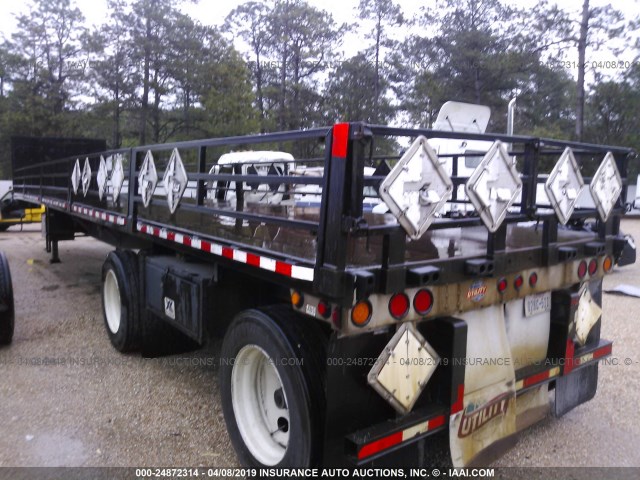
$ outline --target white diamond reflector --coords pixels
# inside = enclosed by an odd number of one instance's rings
[[[106,190],[108,178],[106,162],[103,156],[101,156],[100,161],[99,168],[97,174],[97,180],[99,191],[98,190],[99,195],[99,199],[102,200],[104,193]]]
[[[450,196],[453,189],[452,181],[441,166],[437,155],[424,136],[420,136],[413,143],[381,184],[378,194],[412,239],[419,239],[429,227],[438,211],[442,208]]]
[[[86,157],[82,174],[82,181],[83,195],[86,197],[90,185],[92,172],[90,166],[88,157],[87,159]]]
[[[116,154],[111,175],[111,183],[113,190],[113,198],[114,202],[117,202],[121,191],[124,180],[123,158],[121,154]]]
[[[572,150],[567,147],[554,167],[545,184],[545,190],[551,204],[554,209],[559,220],[562,224],[566,224],[570,218],[574,210],[577,200],[581,193],[584,186],[584,182]]]
[[[522,189],[522,181],[501,141],[495,141],[480,163],[471,175],[465,186],[466,193],[489,231],[494,232],[498,229],[504,220],[509,209],[516,200]]]
[[[620,174],[616,165],[615,159],[612,153],[608,152],[592,179],[590,186],[590,191],[595,204],[603,221],[607,220],[621,193],[623,184]]]
[[[157,172],[151,151],[147,151],[138,178],[138,192],[141,196],[145,207],[148,207],[156,187],[158,179]]]
[[[81,182],[81,178],[82,176],[80,167],[79,163],[79,159],[77,159],[75,163],[74,168],[72,172],[71,178],[74,194],[76,194],[77,196],[79,186]]]
[[[163,183],[167,196],[167,202],[171,213],[174,213],[186,188],[188,180],[187,174],[178,151],[175,147],[172,152],[172,153],[163,178]]]
[[[412,323],[403,323],[396,333],[391,339],[379,357],[377,362],[368,374],[368,383],[400,413],[409,413],[438,365],[440,357],[417,330]]]

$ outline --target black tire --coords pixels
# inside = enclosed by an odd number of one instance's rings
[[[15,315],[13,289],[11,275],[8,261],[4,253],[0,251],[0,345],[8,345],[12,342],[14,330]]]
[[[128,352],[137,351],[140,347],[141,328],[139,294],[139,284],[138,261],[137,255],[133,252],[116,250],[109,253],[102,267],[102,307],[105,326],[112,344],[119,352]],[[113,279],[110,274],[115,275],[117,293],[120,303],[120,310],[119,321],[113,323],[118,315],[113,315],[114,310],[109,309],[109,318],[106,305],[113,305],[117,303],[109,294]],[[107,276],[111,277],[107,282]],[[110,318],[112,323],[110,327]]]
[[[5,223],[0,223],[0,232],[3,232],[9,229],[12,225],[13,224]]]
[[[219,378],[223,412],[229,434],[240,463],[249,468],[275,467],[284,468],[303,468],[317,466],[321,463],[324,427],[325,395],[325,363],[327,336],[315,321],[295,314],[289,306],[276,306],[255,310],[247,310],[237,315],[227,331],[222,345]],[[284,455],[276,465],[265,465],[257,459],[246,444],[240,431],[234,410],[232,395],[232,375],[235,367],[234,360],[244,346],[256,346],[263,350],[273,362],[282,384],[289,416],[287,427],[289,438]],[[296,359],[295,365],[286,365],[285,359]]]

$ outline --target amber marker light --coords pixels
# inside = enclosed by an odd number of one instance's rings
[[[294,307],[299,308],[303,305],[303,295],[298,292],[294,290],[291,294],[291,302]]]
[[[363,327],[371,320],[372,309],[371,305],[368,301],[364,300],[359,302],[352,308],[351,315],[351,320],[353,324],[359,327]]]

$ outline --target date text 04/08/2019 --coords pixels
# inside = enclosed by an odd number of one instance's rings
[[[407,477],[404,469],[370,468],[345,469],[289,468],[263,468],[259,469],[251,468],[142,468],[136,470],[136,478],[206,478],[335,478],[350,478],[354,477],[365,478],[376,478],[380,477],[403,478]]]

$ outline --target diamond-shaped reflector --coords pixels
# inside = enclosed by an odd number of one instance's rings
[[[174,213],[186,188],[188,180],[188,177],[178,151],[175,147],[172,153],[163,178],[163,183],[167,196],[167,200],[171,213]]]
[[[84,167],[82,173],[82,181],[83,195],[86,197],[90,185],[92,173],[88,157],[85,160]]]
[[[71,177],[72,185],[74,193],[75,194],[77,195],[79,186],[80,186],[81,182],[82,175],[79,163],[79,159],[77,159],[74,166]]]
[[[113,190],[113,198],[114,202],[117,202],[121,191],[124,180],[123,158],[121,154],[116,154],[115,159],[112,170],[111,179],[111,183]]]
[[[575,207],[578,198],[584,186],[584,182],[575,158],[571,149],[567,147],[554,167],[545,185],[545,190],[550,202],[556,213],[559,220],[562,224],[566,224],[571,216]]]
[[[494,232],[498,229],[505,217],[509,208],[516,200],[522,189],[522,183],[514,166],[503,145],[500,141],[496,141],[483,158],[470,177],[465,187],[467,195],[479,214],[489,231]]]
[[[404,323],[388,343],[368,375],[368,383],[400,413],[407,413],[411,410],[436,368],[440,359],[438,355],[411,323]]]
[[[447,201],[453,189],[453,183],[440,164],[437,156],[425,137],[420,136],[413,143],[381,184],[379,191],[380,196],[411,238],[419,239],[433,221],[435,215]]]
[[[153,156],[150,150],[146,152],[143,164],[138,177],[138,182],[139,193],[142,198],[144,206],[148,207],[156,187],[158,178]]]
[[[607,220],[621,193],[622,189],[622,179],[618,170],[613,154],[608,152],[592,179],[590,186],[590,191],[603,222]]]
[[[97,174],[98,191],[99,195],[99,199],[102,200],[104,193],[106,190],[108,178],[106,162],[103,156],[101,156],[100,161],[99,168]]]

